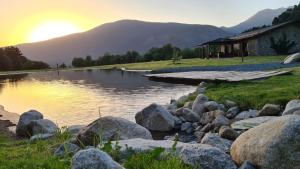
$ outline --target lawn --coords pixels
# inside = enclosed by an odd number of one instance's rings
[[[107,65],[103,66],[98,66],[79,68],[68,68],[63,70],[76,70],[97,69],[103,69],[120,68],[124,68],[130,70],[154,70],[166,68],[186,67],[199,66],[221,66],[230,65],[251,64],[266,63],[275,62],[279,62],[283,61],[286,56],[252,56],[250,57],[245,57],[244,62],[242,62],[240,57],[231,58],[217,59],[201,59],[197,58],[193,59],[182,59],[179,63],[175,64],[173,64],[172,60],[161,61],[145,62],[138,63],[124,64]],[[29,73],[43,71],[52,71],[57,69],[50,69],[48,70],[33,70],[15,71],[11,71],[1,72],[0,70],[0,76],[2,75],[18,73]]]
[[[255,109],[261,109],[266,103],[279,104],[284,108],[287,102],[293,99],[300,99],[300,67],[296,67],[291,75],[284,75],[272,77],[268,79],[264,80],[252,81],[241,82],[231,83],[227,82],[215,83],[209,83],[207,88],[206,95],[211,99],[216,101],[223,102],[228,99],[236,102],[244,109],[252,108]],[[195,100],[196,95],[192,95],[187,101]],[[181,103],[177,106],[181,106],[185,103]]]

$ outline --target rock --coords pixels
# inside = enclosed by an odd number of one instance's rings
[[[206,95],[200,94],[199,94],[195,100],[192,107],[192,111],[196,113],[200,116],[205,112],[205,108],[204,103],[208,101],[208,97],[204,96]]]
[[[242,165],[242,167],[241,165],[239,169],[256,169],[252,164],[251,162],[247,160],[248,161],[245,161]]]
[[[30,131],[28,127],[31,122],[31,121],[36,120],[43,119],[43,115],[39,112],[35,110],[30,110],[30,111],[23,113],[20,117],[19,121],[17,125],[16,132],[17,136],[22,137],[28,137],[32,136],[32,131]]]
[[[231,127],[236,130],[247,130],[257,126],[270,120],[276,117],[274,116],[261,116],[263,117],[259,117],[247,119],[239,121],[237,121],[231,124]]]
[[[240,165],[247,160],[251,161],[253,165],[263,169],[300,169],[300,146],[299,142],[300,138],[300,117],[296,115],[288,115],[286,116],[277,117],[265,123],[251,129],[245,132],[236,139],[231,148],[231,155],[233,159],[236,163]]]
[[[191,122],[198,122],[200,120],[200,116],[191,110],[186,108],[185,109],[184,107],[182,116],[186,121]]]
[[[230,140],[234,140],[239,136],[238,132],[231,128],[227,126],[222,126],[219,131],[219,134],[222,138]]]
[[[213,133],[207,133],[202,139],[201,144],[207,144],[218,148],[227,153],[231,152],[230,151],[230,148],[233,142],[229,140],[222,138],[217,134]]]
[[[194,135],[197,139],[197,143],[198,141],[200,143],[202,139],[205,135],[206,133],[205,132],[197,131],[194,133]]]
[[[121,165],[116,162],[106,153],[95,148],[89,148],[91,149],[83,150],[82,150],[78,152],[73,156],[72,161],[71,168],[74,169],[124,169]]]
[[[300,110],[296,111],[292,114],[296,115],[300,115]]]
[[[82,129],[86,126],[84,125],[71,125],[73,126],[68,126],[66,130],[66,131],[72,135],[77,135],[80,131]]]
[[[194,122],[193,124],[192,122],[192,125],[194,129],[198,128],[199,124],[198,122]]]
[[[156,104],[151,104],[151,105],[147,107],[140,112],[138,112],[135,116],[136,122],[142,126],[150,130],[155,131],[171,131],[175,126],[175,120],[174,116],[161,106]]]
[[[225,106],[230,109],[230,108],[235,107],[237,107],[237,104],[235,102],[228,100],[225,101]]]
[[[175,127],[173,128],[177,129],[180,129],[183,122],[181,119],[181,118],[174,116],[175,122]]]
[[[235,169],[237,168],[235,164],[232,160],[229,155],[222,151],[218,148],[203,144],[191,144],[183,147],[180,153],[180,157],[184,163],[189,164],[195,167],[203,169]]]
[[[98,144],[99,134],[103,133],[102,134],[102,137],[103,141],[119,139],[122,140],[126,139],[137,138],[152,139],[151,133],[145,128],[137,124],[122,118],[109,116],[107,117],[103,117],[98,119],[90,124],[86,127],[81,130],[78,135],[77,138],[79,140],[85,145],[93,145]]]
[[[285,64],[297,63],[300,62],[300,53],[295,53],[295,54],[287,56],[284,61],[284,65]]]
[[[279,115],[281,110],[279,105],[270,104],[266,104],[258,113],[257,116],[277,116]]]
[[[205,106],[206,110],[210,111],[221,110],[221,107],[217,102],[213,101],[209,101],[204,103],[204,108]]]
[[[226,113],[226,117],[230,119],[234,119],[232,118],[236,117],[240,110],[239,111],[239,107],[231,107]]]
[[[29,138],[31,139],[28,141],[33,142],[40,140],[46,140],[51,138],[55,136],[55,134],[39,134],[35,135]]]
[[[294,113],[296,111],[300,110],[300,100],[293,100],[289,102],[287,103],[289,104],[287,104],[285,109],[282,115],[290,115]]]
[[[55,150],[54,155],[55,156],[61,157],[67,155],[72,155],[76,153],[76,152],[80,150],[80,147],[75,144],[67,142],[62,144]]]
[[[257,110],[251,110],[247,111],[244,111],[238,114],[234,119],[237,120],[242,120],[250,118],[253,118],[257,116]]]
[[[230,125],[230,121],[223,115],[218,115],[212,123],[214,127],[217,127],[226,126]]]
[[[208,132],[213,129],[213,125],[210,123],[209,123],[203,127],[200,131],[203,132],[207,133]]]
[[[170,152],[173,151],[172,148],[173,145],[175,145],[175,142],[171,140],[149,140],[137,138],[136,139],[122,140],[118,141],[118,146],[121,146],[120,153],[122,160],[132,153],[132,151],[136,152],[137,153],[154,150],[156,148],[164,148],[166,152]],[[176,152],[179,153],[184,146],[189,144],[187,143],[177,142],[176,147]],[[111,143],[114,145],[117,143],[115,141]]]
[[[57,133],[59,129],[55,123],[50,120],[46,119],[42,119],[38,120],[34,120],[30,122],[29,127],[30,131],[32,131],[32,135],[41,134],[53,134]]]
[[[205,125],[212,122],[216,117],[220,115],[224,115],[224,112],[220,110],[215,110],[217,111],[212,111],[203,113],[200,119],[200,123],[203,125]]]
[[[188,96],[186,95],[182,96],[176,101],[177,105],[179,103],[184,103],[187,99],[188,101]]]
[[[193,128],[192,123],[188,122],[184,123],[183,123],[181,127],[181,131],[183,131],[187,133],[192,133],[193,132]]]

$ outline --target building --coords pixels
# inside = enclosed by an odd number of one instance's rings
[[[268,27],[252,31],[228,38],[222,38],[207,42],[200,45],[199,47],[203,49],[201,55],[204,57],[223,57],[246,56],[258,56],[277,55],[281,53],[275,51],[274,46],[272,49],[272,38],[275,43],[285,38],[288,42],[295,44],[291,46],[294,46],[286,53],[293,53],[300,52],[300,22],[296,21],[292,21]]]

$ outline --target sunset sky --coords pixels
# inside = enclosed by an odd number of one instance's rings
[[[254,14],[258,11],[263,9],[270,8],[274,9],[298,4],[299,0],[205,0],[0,0],[0,21],[1,25],[0,34],[0,46],[12,45],[22,43],[39,41],[72,33],[85,31],[104,23],[124,19],[134,19],[147,21],[166,22],[175,22],[199,24],[207,24],[219,26],[232,26],[241,22]]]

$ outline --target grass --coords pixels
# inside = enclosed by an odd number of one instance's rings
[[[144,62],[139,63],[121,64],[108,65],[102,66],[98,66],[79,68],[72,68],[62,69],[62,71],[75,70],[79,70],[100,69],[123,68],[130,70],[156,70],[166,68],[188,67],[197,66],[222,66],[229,65],[252,64],[264,63],[275,62],[279,62],[283,61],[286,56],[253,56],[249,57],[245,57],[244,62],[242,62],[240,57],[229,58],[217,59],[208,59],[210,60],[204,59],[195,58],[193,59],[183,59],[178,63],[174,64],[171,60],[162,61]],[[6,71],[0,72],[0,76],[3,75],[19,73],[32,73],[42,71],[54,71],[57,69],[50,69],[46,70],[35,70],[13,71]]]
[[[64,134],[59,134],[55,137],[51,139],[42,141],[38,141],[31,143],[27,140],[17,140],[8,136],[5,134],[0,132],[0,169],[69,169],[71,166],[71,156],[67,156],[62,158],[54,157],[53,153],[58,146],[64,142],[70,137]],[[159,158],[162,152],[160,148],[152,151],[141,153],[134,154],[125,160],[124,166],[128,169],[162,169],[160,168],[169,169],[193,169],[193,168],[184,164],[180,159],[175,156],[168,155]],[[114,153],[119,153],[118,149],[116,150],[112,147],[110,142],[100,149],[105,151],[113,157],[119,158],[119,155]],[[115,159],[117,161],[121,160]]]
[[[252,108],[257,109],[261,109],[266,103],[278,104],[284,107],[289,100],[300,98],[300,67],[294,69],[293,73],[289,75],[285,75],[277,76],[264,80],[256,81],[252,81],[232,83],[228,83],[224,82],[220,83],[209,83],[206,91],[206,95],[211,99],[219,102],[223,102],[228,99],[237,102],[241,108],[245,109]],[[191,95],[185,102],[194,100],[196,97],[196,95]],[[180,107],[183,106],[184,102],[177,105]]]

